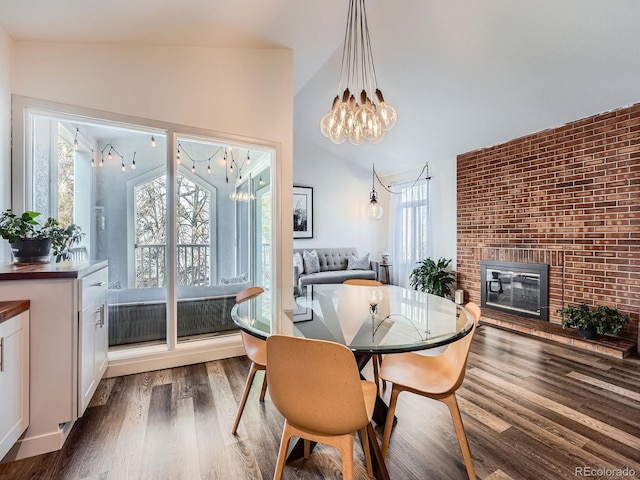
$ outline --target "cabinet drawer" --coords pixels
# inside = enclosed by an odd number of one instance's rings
[[[79,298],[79,310],[83,310],[89,306],[99,297],[106,294],[108,287],[108,268],[104,268],[100,270],[80,279]]]

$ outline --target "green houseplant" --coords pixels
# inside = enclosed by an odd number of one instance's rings
[[[557,311],[562,315],[562,326],[566,328],[569,327],[576,327],[581,336],[588,339],[594,339],[601,335],[608,333],[618,333],[629,320],[629,316],[620,313],[617,309],[602,305],[592,308],[584,302],[577,306],[570,305]]]
[[[417,262],[418,266],[410,273],[410,284],[413,289],[422,291],[446,298],[451,296],[451,285],[455,283],[455,271],[447,269],[451,263],[451,259],[440,258],[436,261],[428,257],[421,262]]]
[[[21,215],[17,215],[9,208],[0,215],[0,236],[9,242],[15,261],[22,263],[45,262],[49,261],[51,250],[57,262],[70,259],[69,249],[80,242],[84,234],[79,226],[72,224],[66,227],[59,224],[56,219],[49,217],[42,226],[36,219],[42,214],[40,212],[26,211]]]

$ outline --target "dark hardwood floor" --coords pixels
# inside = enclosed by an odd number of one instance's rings
[[[483,325],[474,337],[465,382],[457,394],[478,478],[487,480],[524,479],[534,480],[580,478],[578,468],[596,478],[640,478],[640,359],[615,360]],[[262,405],[258,400],[262,373],[258,374],[236,437],[230,432],[250,362],[243,357],[104,380],[84,416],[76,423],[62,451],[0,465],[0,479],[186,479],[272,479],[283,420],[268,398]],[[392,480],[467,479],[452,423],[445,405],[406,393],[399,396],[396,426],[392,435],[387,462]],[[308,460],[301,459],[285,467],[285,479],[341,478],[339,453],[330,447],[318,447]],[[362,452],[356,445],[356,479],[367,479]],[[595,469],[624,470],[596,475]]]

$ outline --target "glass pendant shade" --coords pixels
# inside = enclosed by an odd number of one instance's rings
[[[381,205],[375,200],[371,200],[367,207],[367,212],[366,214],[368,219],[372,221],[378,221],[382,218],[383,214],[383,209]]]
[[[359,145],[366,140],[373,144],[381,142],[386,132],[393,128],[397,120],[397,112],[393,107],[385,103],[381,92],[378,88],[364,0],[350,0],[342,58],[342,65],[338,93],[333,100],[331,110],[324,115],[320,122],[321,132],[336,144],[342,143],[348,138],[351,144]],[[359,102],[350,92],[360,91]]]

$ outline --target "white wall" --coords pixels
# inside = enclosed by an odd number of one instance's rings
[[[10,202],[11,198],[11,125],[11,85],[12,63],[12,40],[0,26],[0,211],[4,211],[11,206]],[[8,245],[6,241],[0,240],[0,260],[9,260],[10,256]]]
[[[276,168],[277,191],[275,195],[277,216],[276,240],[277,256],[284,259],[275,263],[283,267],[277,273],[277,285],[290,285],[292,281],[291,252],[292,215],[280,213],[292,211],[293,105],[293,53],[289,50],[272,50],[86,45],[54,44],[14,42],[14,72],[13,93],[72,105],[178,124],[278,143],[280,147]]]
[[[385,217],[379,222],[369,221],[366,217],[365,209],[369,201],[369,195],[372,185],[372,165],[358,165],[336,156],[316,145],[295,136],[294,143],[294,172],[293,177],[294,185],[313,187],[314,216],[313,239],[294,239],[294,248],[335,247],[356,247],[360,256],[369,252],[372,259],[380,260],[380,255],[387,247],[387,233]],[[376,190],[380,191],[381,187],[376,183]]]

